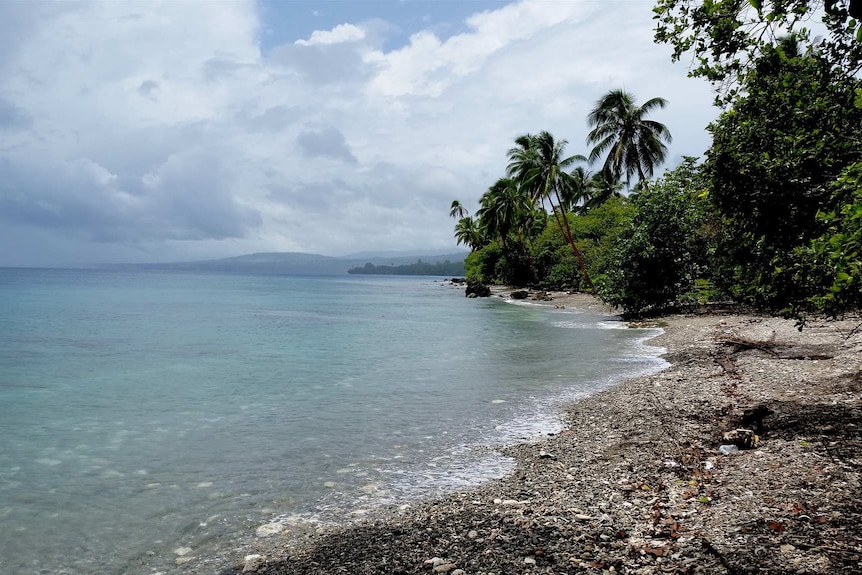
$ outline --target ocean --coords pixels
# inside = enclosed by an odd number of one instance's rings
[[[205,565],[207,569],[237,561],[256,538],[294,523],[345,522],[387,505],[404,505],[501,477],[514,465],[494,449],[560,430],[562,406],[628,376],[661,368],[659,349],[643,344],[657,330],[631,329],[611,317],[493,298],[469,299],[439,278],[363,276],[306,277],[125,270],[0,269],[0,567],[14,574],[153,574]]]

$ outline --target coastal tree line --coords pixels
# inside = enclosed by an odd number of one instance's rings
[[[418,275],[441,276],[457,276],[464,275],[465,270],[463,261],[452,262],[448,259],[442,262],[423,262],[420,258],[416,262],[411,264],[393,265],[386,264],[380,265],[375,265],[368,261],[364,266],[357,266],[348,270],[348,274],[363,275]]]
[[[636,96],[620,89],[607,92],[588,113],[587,155],[567,153],[568,142],[546,131],[517,137],[507,154],[507,171],[482,194],[477,212],[471,215],[457,199],[451,206],[456,240],[472,250],[466,261],[467,278],[473,281],[587,290],[630,314],[642,314],[690,304],[732,300],[764,310],[801,316],[811,310],[835,314],[859,307],[862,300],[862,28],[858,1],[659,0],[654,9],[655,41],[671,45],[673,60],[693,56],[689,76],[705,78],[714,84],[720,116],[708,126],[713,141],[703,158],[688,157],[656,178],[672,136],[655,117],[669,103],[659,96],[638,104]],[[816,37],[809,28],[812,21],[822,22],[829,34]]]

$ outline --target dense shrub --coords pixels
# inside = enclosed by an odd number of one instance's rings
[[[697,285],[695,281],[707,275],[707,260],[710,240],[708,223],[710,216],[704,179],[692,158],[687,158],[685,162],[640,194],[635,202],[635,211],[630,225],[621,235],[617,244],[616,259],[607,269],[607,279],[602,283],[600,294],[605,302],[622,307],[627,314],[641,314],[698,299],[698,289],[703,289],[704,284]]]

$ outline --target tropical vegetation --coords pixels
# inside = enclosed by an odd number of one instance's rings
[[[465,262],[468,280],[589,291],[632,315],[715,301],[734,302],[801,317],[809,311],[839,314],[862,305],[862,2],[835,0],[825,2],[798,0],[658,0],[654,9],[656,42],[671,45],[673,60],[692,54],[690,76],[704,78],[714,84],[719,115],[708,127],[713,142],[702,158],[687,157],[675,166],[665,166],[671,133],[656,117],[671,102],[656,96],[639,103],[634,95],[618,88],[607,91],[586,114],[588,130],[586,154],[571,153],[568,142],[545,131],[517,136],[507,154],[506,171],[483,193],[472,217],[457,199],[451,207],[457,241],[473,250]],[[819,37],[810,32],[811,21],[821,21],[828,33]]]

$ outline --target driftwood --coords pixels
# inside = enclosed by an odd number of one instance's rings
[[[862,330],[862,323],[860,323],[850,330],[849,333],[844,337],[845,341],[849,340],[852,337],[858,333]]]
[[[788,345],[775,342],[775,332],[773,331],[770,337],[764,340],[756,340],[734,336],[727,336],[721,339],[720,344],[731,347],[731,354],[749,350],[758,350],[773,355],[778,359],[787,360],[815,360],[832,359],[835,355],[825,352],[829,349],[823,346],[813,345]],[[725,367],[721,360],[717,360],[721,366]],[[732,372],[726,368],[724,369],[730,373]]]

